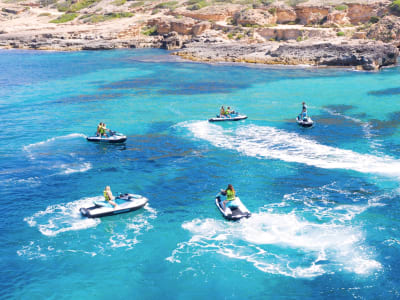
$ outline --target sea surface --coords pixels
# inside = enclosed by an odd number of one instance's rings
[[[0,299],[340,299],[400,299],[400,67],[390,68],[374,73],[358,72],[346,69],[286,68],[220,64],[204,64],[179,61],[160,50],[133,50],[66,52],[1,51],[0,56]],[[110,185],[114,194],[129,192],[143,195],[149,199],[148,205],[139,211],[98,219],[87,219],[80,216],[79,209],[101,198],[105,185]],[[236,223],[224,220],[215,205],[214,196],[229,183],[233,184],[238,195],[252,213],[251,218]],[[127,142],[119,145],[96,144],[86,141],[85,137],[94,133],[100,120],[109,127],[128,136]],[[246,121],[217,124],[206,121],[218,113],[221,105],[230,106],[249,117]],[[317,124],[311,129],[300,128],[294,122],[303,101],[307,102],[309,114]]]

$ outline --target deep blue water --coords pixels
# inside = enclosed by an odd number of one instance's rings
[[[0,225],[0,298],[8,299],[275,299],[279,297],[294,299],[400,299],[400,203],[400,97],[400,67],[385,69],[375,74],[341,69],[295,68],[291,69],[188,63],[170,59],[167,53],[159,50],[119,50],[121,51],[63,53],[23,51],[0,51],[0,192],[1,204]],[[104,185],[110,185],[114,193],[129,192],[144,195],[149,199],[149,205],[140,211],[99,219],[85,219],[79,215],[79,208],[100,199]],[[253,214],[251,218],[236,223],[225,221],[214,205],[214,195],[229,183],[233,184],[239,196]],[[129,137],[125,144],[111,145],[88,143],[84,136],[92,134],[100,121]],[[249,116],[246,121],[211,125],[206,120],[217,113],[221,105],[230,106]],[[295,125],[294,118],[300,111],[302,101],[306,101],[317,126],[305,130]]]

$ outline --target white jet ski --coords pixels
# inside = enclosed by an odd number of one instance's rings
[[[94,201],[93,206],[85,208],[80,208],[80,213],[84,216],[90,218],[94,218],[101,217],[134,211],[139,209],[145,206],[148,201],[148,199],[140,195],[130,194],[122,194],[115,198],[114,202],[118,205],[114,208],[111,204],[106,201]]]
[[[239,197],[235,197],[235,207],[226,207],[224,211],[223,207],[223,203],[222,202],[226,199],[225,194],[224,196],[222,192],[218,194],[217,195],[215,201],[216,205],[224,217],[225,218],[229,220],[239,220],[242,218],[248,218],[252,215],[251,214],[241,201]]]
[[[296,119],[296,121],[299,126],[306,127],[312,127],[314,123],[314,121],[309,117],[305,117],[301,118],[299,115]]]
[[[124,134],[115,132],[116,131],[110,131],[108,135],[109,136],[98,136],[96,135],[92,136],[88,136],[87,139],[88,141],[95,142],[115,143],[120,143],[125,142],[127,138]]]
[[[210,122],[235,121],[243,120],[249,118],[245,115],[242,115],[237,112],[233,113],[232,113],[228,116],[215,115],[217,116],[208,120]]]

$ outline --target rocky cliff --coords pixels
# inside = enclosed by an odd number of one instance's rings
[[[124,0],[42,0],[22,1],[4,0],[0,4],[0,48],[14,48],[56,50],[109,49],[131,47],[155,47],[169,49],[184,49],[178,54],[183,57],[197,60],[230,61],[244,61],[266,63],[354,66],[369,70],[396,63],[398,52],[396,48],[400,46],[400,16],[390,0],[360,0],[347,3],[334,1],[327,5],[315,0],[297,2],[293,0],[288,1],[234,0],[221,2],[216,0],[179,0],[175,1],[155,0],[130,1]],[[220,42],[203,42],[207,39]]]

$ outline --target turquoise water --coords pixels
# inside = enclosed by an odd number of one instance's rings
[[[20,51],[0,51],[0,106],[2,130],[0,141],[0,192],[2,212],[0,219],[0,294],[2,299],[156,299],[272,299],[281,298],[350,299],[400,298],[399,252],[400,248],[400,187],[400,68],[385,69],[378,73],[367,73],[341,69],[295,68],[291,69],[201,64],[176,61],[160,50],[120,50],[120,51],[63,53]],[[84,219],[79,214],[79,208],[100,199],[104,185],[110,185],[113,192],[139,193],[149,199],[149,205],[140,211],[99,219]],[[231,182],[239,196],[253,214],[250,219],[234,222],[225,221],[214,205],[214,194]],[[92,134],[100,121],[129,137],[124,145],[106,145],[86,142],[85,136]],[[221,105],[230,106],[249,116],[246,121],[211,125],[206,120],[216,114]],[[301,111],[301,101],[305,101],[316,126],[310,129],[298,128],[293,118]]]

